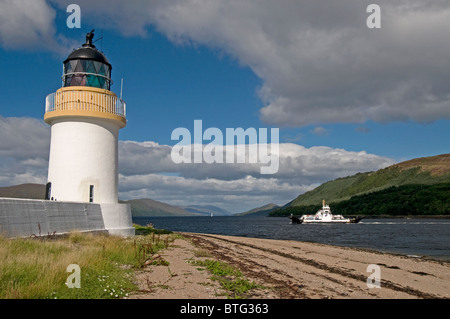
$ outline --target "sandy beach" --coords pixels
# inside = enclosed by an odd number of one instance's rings
[[[179,299],[211,299],[226,298],[220,285],[212,279],[208,272],[196,266],[190,261],[207,258],[198,256],[200,251],[214,259],[225,262],[239,269],[247,279],[256,283],[261,287],[252,290],[245,298],[254,299],[377,299],[450,298],[450,267],[448,263],[358,249],[295,241],[263,239],[191,233],[182,233],[183,238],[177,238],[171,246],[156,257],[167,261],[167,265],[149,265],[136,276],[141,291],[129,297],[140,299],[144,298]],[[380,288],[369,288],[367,284],[368,277],[374,274],[368,271],[368,265],[375,265],[379,267]]]

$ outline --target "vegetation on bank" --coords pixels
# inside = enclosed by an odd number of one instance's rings
[[[393,216],[406,215],[450,215],[450,183],[441,183],[429,185],[421,184],[394,186],[370,193],[354,196],[347,200],[329,203],[334,213],[346,215],[370,215],[374,216],[381,215],[389,215]],[[270,216],[288,216],[292,214],[296,215],[313,214],[321,207],[321,200],[319,205],[312,205],[292,206],[276,210],[270,213]]]
[[[160,234],[173,234],[173,232],[168,230],[162,229],[158,229],[154,228],[152,224],[148,224],[147,226],[137,225],[139,224],[134,224],[135,232],[136,235],[141,235]]]
[[[72,233],[65,237],[20,238],[12,239],[0,237],[0,298],[47,299],[99,299],[122,298],[126,296],[137,288],[134,282],[134,271],[144,267],[149,259],[160,250],[167,247],[174,240],[175,234],[160,235],[164,232],[148,227],[136,225],[138,234],[146,234],[128,238],[104,235],[81,233]],[[80,288],[69,288],[66,282],[73,283],[75,279],[69,277],[75,273],[70,265],[79,265]]]
[[[340,178],[324,183],[312,190],[300,195],[290,203],[281,208],[270,213],[269,216],[279,216],[313,214],[322,207],[322,200],[326,200],[334,213],[349,215],[388,216],[446,215],[450,216],[450,153],[427,157],[414,159],[396,164],[374,172],[359,173],[351,176]]]
[[[195,265],[201,267],[198,269],[202,270],[203,268],[208,270],[212,275],[211,280],[219,282],[221,286],[226,292],[227,298],[245,298],[249,292],[253,289],[260,288],[264,288],[253,282],[248,281],[250,280],[244,278],[242,272],[238,269],[226,263],[220,261],[209,259],[204,260],[195,260],[190,262]]]
[[[325,183],[308,192],[300,195],[291,202],[289,206],[297,206],[320,205],[323,199],[331,203],[336,203],[342,201],[348,200],[352,197],[380,191],[384,189],[406,185],[429,185],[450,183],[450,174],[432,175],[430,171],[425,171],[420,167],[416,167],[404,169],[396,166],[379,170],[375,172],[361,173],[346,177],[336,179]]]
[[[112,299],[125,298],[138,289],[135,279],[135,271],[151,265],[163,265],[170,266],[168,262],[161,258],[158,252],[169,247],[178,235],[164,229],[156,229],[151,225],[143,226],[134,224],[136,231],[136,237],[125,238],[103,234],[79,233],[75,232],[62,237],[48,236],[10,239],[0,236],[0,299]],[[214,281],[218,281],[225,291],[225,295],[230,298],[243,298],[253,289],[261,287],[244,278],[240,270],[220,261],[211,259],[190,261],[195,265],[210,272]],[[76,282],[73,277],[75,273],[72,265],[79,266],[79,287],[68,287]],[[204,252],[201,257],[212,257]]]

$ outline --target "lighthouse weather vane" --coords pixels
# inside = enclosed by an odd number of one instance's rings
[[[94,29],[92,30],[86,34],[86,44],[91,45],[92,47],[92,42],[94,35],[95,30]]]

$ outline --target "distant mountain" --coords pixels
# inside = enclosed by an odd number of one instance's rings
[[[6,187],[0,187],[0,197],[12,198],[39,199],[45,199],[45,192],[46,186],[41,184],[33,184],[29,183],[27,184],[23,184]]]
[[[126,201],[121,201],[121,203],[127,203],[131,205],[132,217],[148,217],[167,216],[165,217],[174,216],[210,216],[212,212],[216,216],[220,216],[231,215],[231,213],[225,210],[215,206],[207,205],[209,206],[197,205],[193,205],[184,207],[172,205],[158,201],[146,198],[148,199],[138,199]]]
[[[268,216],[270,212],[271,212],[281,207],[277,205],[272,203],[270,203],[263,206],[244,212],[235,214],[235,216],[258,217],[256,216]]]
[[[231,215],[231,213],[225,210],[215,206],[209,206],[193,205],[185,207],[179,207],[154,200],[146,198],[124,201],[119,201],[122,203],[128,203],[131,207],[133,217],[154,216],[210,216],[212,212],[216,216],[220,216]],[[0,197],[13,198],[36,199],[44,199],[46,186],[41,184],[22,184],[6,187],[0,187]]]
[[[232,213],[226,210],[216,206],[208,205],[191,205],[189,206],[179,206],[186,211],[193,213],[201,214],[205,216],[209,216],[212,214],[215,216],[228,216],[232,215]]]
[[[419,158],[399,163],[374,172],[359,173],[355,175],[329,181],[310,191],[300,195],[281,209],[274,211],[270,215],[286,215],[290,213],[302,214],[307,212],[311,214],[319,207],[324,199],[335,207],[342,209],[337,213],[347,213],[351,206],[355,214],[379,212],[388,212],[390,208],[393,211],[415,196],[414,211],[428,213],[450,214],[450,191],[443,197],[450,184],[450,154],[444,154],[430,157]],[[358,209],[355,207],[364,207],[356,204],[363,201],[370,202],[372,206]],[[405,215],[409,213],[405,205],[403,209]],[[394,207],[390,202],[395,201]]]
[[[147,198],[143,199],[139,199],[124,201],[120,202],[130,204],[133,217],[142,217],[153,216],[151,217],[160,216],[202,216],[202,214],[188,211],[180,207],[171,205]]]

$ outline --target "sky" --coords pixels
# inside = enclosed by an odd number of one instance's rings
[[[127,106],[127,125],[119,134],[119,199],[149,198],[176,205],[215,205],[235,213],[272,203],[283,205],[324,182],[360,172],[372,171],[409,159],[448,153],[450,132],[450,3],[445,0],[341,0],[335,1],[313,0],[198,0],[108,1],[0,0],[0,99],[0,187],[28,183],[46,183],[51,128],[43,122],[45,97],[61,87],[62,63],[71,51],[85,43],[85,34],[95,28],[94,45],[105,54],[112,66],[112,91],[119,95],[123,78],[122,94]],[[261,163],[173,163],[170,150],[179,142],[171,139],[174,129],[185,128],[194,133],[194,120],[202,120],[203,130],[215,127],[225,133],[227,128],[279,128],[279,170],[274,174],[260,174]],[[81,28],[69,28],[67,6],[73,2],[80,6]],[[372,3],[379,4],[381,28],[369,28],[367,6]]]

